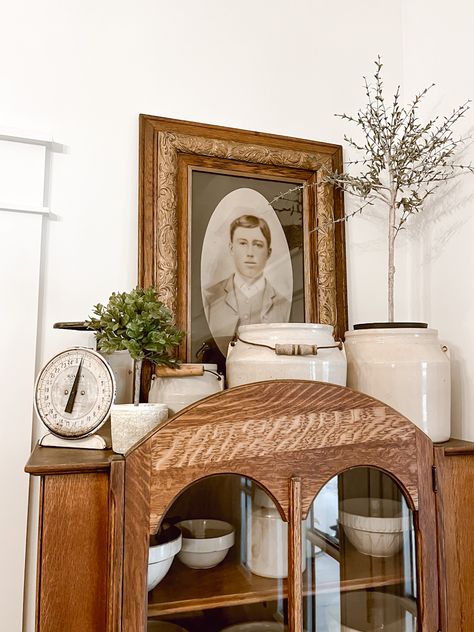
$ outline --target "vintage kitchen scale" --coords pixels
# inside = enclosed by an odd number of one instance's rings
[[[104,426],[109,418],[116,391],[116,384],[112,369],[102,355],[92,349],[85,347],[71,347],[59,353],[49,360],[38,375],[35,386],[34,404],[37,414],[49,431],[39,442],[41,446],[92,449],[105,449],[110,447],[110,431],[106,432]],[[62,329],[88,330],[84,323],[58,323],[53,327]]]

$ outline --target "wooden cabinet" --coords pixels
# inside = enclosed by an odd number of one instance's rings
[[[41,510],[39,530],[37,625],[38,632],[144,632],[149,618],[177,622],[189,631],[217,632],[235,622],[269,619],[288,625],[290,632],[331,632],[353,622],[352,594],[359,604],[369,599],[371,611],[383,621],[391,607],[379,607],[376,599],[389,595],[406,605],[408,615],[400,631],[455,632],[474,630],[473,583],[470,576],[474,553],[469,532],[474,445],[460,441],[434,447],[427,437],[398,413],[368,396],[337,386],[310,382],[286,381],[253,384],[229,390],[197,403],[170,420],[123,457],[106,452],[36,448],[26,468],[29,473],[41,476]],[[157,587],[147,594],[147,566],[150,535],[156,533],[163,521],[203,517],[225,519],[235,526],[235,544],[222,562],[212,568],[195,570],[175,559],[167,575]],[[343,512],[355,500],[379,512],[381,499],[398,506],[404,530],[395,549],[367,552],[351,532]],[[287,567],[277,576],[265,577],[269,557],[257,559],[260,549],[267,540],[275,541],[275,555],[281,555]],[[256,524],[262,519],[264,537],[257,540]],[[276,529],[285,535],[277,544]]]

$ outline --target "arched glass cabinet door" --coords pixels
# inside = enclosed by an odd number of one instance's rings
[[[346,471],[330,480],[315,498],[309,512],[306,539],[306,570],[304,576],[303,619],[305,632],[417,632],[417,594],[415,538],[412,513],[397,483],[387,474],[375,468],[358,467]]]
[[[287,630],[288,608],[288,525],[282,518],[274,501],[258,484],[247,478],[235,475],[215,475],[196,482],[178,496],[167,512],[156,537],[151,538],[148,569],[148,632],[283,632]]]

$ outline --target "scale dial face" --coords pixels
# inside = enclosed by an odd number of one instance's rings
[[[38,415],[50,432],[59,437],[75,439],[85,437],[98,429],[107,420],[115,395],[115,381],[111,368],[102,356],[89,348],[75,347],[64,351],[53,357],[42,370],[37,379],[35,389],[35,408]]]

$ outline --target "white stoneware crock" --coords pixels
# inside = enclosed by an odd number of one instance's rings
[[[256,488],[252,500],[252,510],[247,513],[247,556],[246,563],[251,572],[259,576],[270,578],[286,578],[288,574],[288,523],[283,521],[276,506],[270,497],[263,490]],[[306,523],[302,521],[302,573],[306,567]]]
[[[420,327],[406,328],[395,328],[360,329],[346,333],[345,340],[348,368],[348,386],[378,399],[392,407],[413,422],[435,442],[443,442],[450,438],[450,363],[446,348],[440,344],[437,330]]]
[[[226,364],[228,386],[231,387],[254,382],[278,379],[301,379],[322,381],[345,386],[346,382],[346,360],[342,345],[334,341],[332,325],[301,323],[277,323],[275,324],[258,324],[241,326],[238,331],[238,340],[229,349]]]
[[[216,364],[202,364],[203,371],[202,375],[193,375],[179,376],[179,369],[176,377],[163,377],[153,376],[148,399],[149,402],[162,402],[168,406],[170,416],[175,415],[179,411],[194,402],[223,390],[224,384],[223,376],[218,374]],[[182,367],[188,366],[183,363]]]

